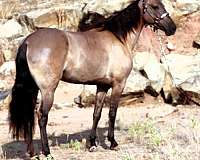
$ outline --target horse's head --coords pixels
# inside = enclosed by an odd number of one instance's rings
[[[145,24],[154,26],[155,29],[159,29],[164,31],[167,36],[173,35],[174,34],[176,30],[176,26],[175,24],[169,15],[169,14],[166,10],[161,0],[140,0],[139,2],[139,6],[141,10],[142,15],[145,22]]]

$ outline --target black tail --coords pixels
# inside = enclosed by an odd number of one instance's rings
[[[12,99],[10,103],[9,110],[9,120],[10,130],[13,134],[13,138],[17,139],[22,138],[26,139],[33,136],[34,128],[34,123],[35,119],[34,116],[34,112],[36,104],[38,92],[38,88],[34,80],[31,75],[28,67],[26,53],[27,49],[27,45],[24,43],[19,47],[15,63],[16,61],[16,77],[14,85],[12,89]]]

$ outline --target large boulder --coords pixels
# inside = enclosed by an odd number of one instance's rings
[[[160,63],[155,55],[156,54],[154,54],[147,52],[137,52],[134,57],[133,60],[133,67],[138,71],[142,71],[142,72],[146,78],[146,81],[148,81],[148,83],[145,83],[147,85],[143,85],[143,87],[139,89],[142,90],[143,90],[148,86],[154,87],[152,88],[159,93],[162,88],[165,74],[165,70],[161,63]],[[133,91],[138,89],[138,86],[140,86],[145,82],[141,76],[138,80],[130,80],[136,83],[133,85],[132,83],[132,89]],[[135,76],[130,75],[129,79],[135,79]],[[138,85],[139,83],[140,85]]]
[[[19,38],[12,39],[6,38],[0,38],[0,54],[2,54],[3,60],[4,61],[13,61],[15,59],[17,50],[18,47],[20,42],[22,41],[23,37],[21,37]]]
[[[164,62],[165,68],[169,68],[169,70],[173,78],[173,81],[174,85],[179,86],[184,90],[189,91],[195,92],[200,94],[200,55],[198,54],[188,55],[174,54],[170,54],[166,56],[166,61]]]
[[[20,16],[19,20],[23,23],[29,28],[31,28],[34,30],[35,26],[40,27],[52,27],[71,30],[77,30],[77,28],[79,21],[82,17],[84,12],[92,11],[97,12],[104,15],[107,15],[115,11],[121,10],[123,8],[129,4],[129,0],[122,1],[120,0],[113,1],[101,0],[82,0],[78,2],[74,1],[69,1],[65,3],[67,4],[61,4],[56,6],[40,9],[40,8],[29,12],[24,16]]]
[[[0,110],[4,109],[8,109],[9,104],[11,100],[10,91],[7,91],[3,93],[0,92]]]
[[[30,21],[25,25],[30,26],[32,26],[33,31],[34,29],[35,26],[40,27],[50,27],[63,29],[73,30],[77,30],[78,23],[80,19],[82,14],[80,10],[72,9],[67,9],[64,7],[61,8],[59,7],[55,8],[51,8],[40,10],[35,10],[28,13],[27,12],[27,17],[28,15]],[[32,23],[33,21],[34,25],[33,27]]]
[[[185,15],[192,13],[200,9],[200,5],[199,0],[178,0],[176,1],[176,5],[177,11],[176,9],[176,14],[180,14]]]
[[[15,62],[13,61],[9,61],[4,63],[0,66],[0,75],[5,77],[6,76],[14,75],[15,73]]]
[[[181,18],[197,11],[200,9],[200,5],[199,0],[178,0],[174,1],[168,0],[163,0],[163,2],[165,5],[165,7],[170,14],[176,19],[177,19],[177,20]]]
[[[106,15],[105,14],[113,13],[112,12],[121,10],[121,9],[126,7],[130,2],[130,0],[117,0],[113,1],[103,0],[90,0],[86,2],[86,5],[84,9],[85,12],[90,11],[98,12],[98,13]]]
[[[5,23],[0,25],[0,38],[11,38],[20,36],[22,34],[22,30],[23,30],[21,25],[14,19],[10,19],[12,20],[9,20]]]

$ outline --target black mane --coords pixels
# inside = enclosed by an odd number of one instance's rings
[[[89,25],[85,23],[85,26],[84,25],[84,20],[86,23],[86,17],[90,17],[87,15],[85,15],[79,24],[82,23],[82,27],[84,28],[85,27],[87,28],[88,26],[88,30],[94,28],[101,28],[102,32],[103,30],[107,30],[113,33],[118,39],[123,40],[121,39],[126,39],[128,33],[132,31],[133,27],[135,27],[140,23],[138,23],[140,19],[140,9],[138,5],[139,0],[133,0],[129,6],[121,11],[114,12],[112,15],[107,18],[103,18],[105,19],[103,21],[102,18],[98,21],[96,18],[95,21],[91,21],[91,24]],[[81,30],[80,26],[79,29],[80,30]],[[92,13],[87,13],[90,14]],[[97,17],[98,19],[98,14]],[[95,12],[94,14],[96,14]],[[84,30],[86,30],[85,28]]]

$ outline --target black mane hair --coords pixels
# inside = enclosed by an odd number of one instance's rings
[[[118,39],[123,40],[121,39],[125,40],[127,36],[128,33],[132,31],[133,27],[135,27],[140,23],[138,23],[140,19],[140,9],[138,5],[139,0],[133,0],[126,8],[121,11],[119,11],[112,13],[112,15],[107,18],[103,18],[105,19],[103,20],[100,14],[94,13],[89,12],[88,15],[84,15],[81,21],[80,22],[82,28],[83,26],[84,30],[85,32],[87,27],[89,30],[93,28],[101,28],[101,31],[106,30],[107,30],[113,33]],[[89,26],[88,22],[86,25],[87,17],[89,18],[93,13],[96,17],[95,21],[91,21],[90,23],[91,23]],[[79,29],[80,31],[82,30],[79,25]],[[98,16],[101,19],[99,20],[98,21]],[[85,21],[85,25],[84,27],[84,23]]]

